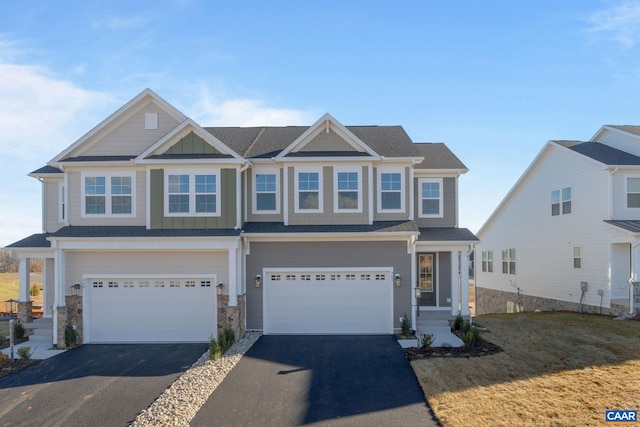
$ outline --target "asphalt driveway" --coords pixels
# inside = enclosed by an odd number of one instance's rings
[[[410,425],[437,426],[420,387],[402,350],[393,336],[268,336],[260,338],[218,387],[192,421],[191,426],[290,426],[301,425],[406,426]]]
[[[84,345],[43,361],[31,367],[0,380],[0,426],[124,426],[132,422],[137,414],[145,409],[207,350],[207,344],[123,344],[119,345]]]

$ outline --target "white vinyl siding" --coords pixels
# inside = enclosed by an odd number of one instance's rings
[[[134,217],[136,205],[136,181],[135,172],[83,172],[81,175],[81,216],[86,217]]]

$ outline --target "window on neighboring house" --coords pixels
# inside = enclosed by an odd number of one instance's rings
[[[278,198],[277,199],[278,185],[278,175],[275,173],[260,173],[256,172],[254,176],[255,178],[255,186],[254,213],[279,213]]]
[[[551,193],[551,212],[552,216],[557,216],[561,214],[563,215],[571,213],[571,187],[566,187],[561,190],[553,190]]]
[[[399,168],[380,168],[378,174],[378,184],[379,188],[378,199],[378,211],[385,212],[404,212],[403,176],[403,170]]]
[[[66,219],[66,209],[67,211],[66,201],[65,186],[63,182],[59,183],[59,221],[63,223]]]
[[[322,184],[321,179],[322,175],[319,169],[304,169],[302,170],[298,170],[296,176],[296,188],[297,196],[295,200],[295,208],[296,212],[322,212]]]
[[[577,269],[580,269],[582,265],[582,251],[581,247],[573,247],[573,267]]]
[[[491,250],[484,250],[481,252],[482,262],[482,271],[485,272],[493,272],[493,251]]]
[[[359,168],[336,168],[334,187],[334,211],[350,211],[361,212],[361,190],[360,178],[361,174]]]
[[[502,272],[505,274],[516,274],[516,252],[514,248],[502,250]]]
[[[82,216],[92,216],[96,215],[115,216],[130,216],[134,215],[134,173],[127,174],[119,173],[93,174],[89,173],[82,173],[83,184],[82,193]],[[61,209],[66,208],[64,199],[61,199],[62,203]]]
[[[442,189],[443,179],[420,179],[420,206],[419,217],[443,217],[443,204]]]
[[[640,208],[640,178],[627,178],[627,208]]]
[[[218,189],[218,171],[181,172],[167,171],[165,177],[165,216],[219,216]]]

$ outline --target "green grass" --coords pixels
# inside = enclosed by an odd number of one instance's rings
[[[9,335],[9,322],[8,320],[6,321],[0,321],[0,337],[8,337]]]
[[[4,305],[5,300],[13,299],[17,300],[19,295],[19,278],[17,273],[0,273],[0,304]],[[5,307],[0,306],[0,311],[5,311]]]

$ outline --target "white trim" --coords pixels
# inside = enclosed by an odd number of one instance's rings
[[[323,203],[324,196],[323,189],[323,166],[296,166],[294,169],[294,183],[295,187],[294,196],[294,213],[323,213],[324,208]],[[299,206],[299,173],[318,173],[318,209],[301,209]]]
[[[419,178],[418,183],[418,195],[417,200],[419,204],[418,209],[418,218],[444,218],[443,207],[444,192],[443,187],[443,178]],[[439,214],[423,214],[423,208],[422,185],[425,183],[439,183]]]
[[[282,176],[283,184],[283,221],[285,226],[288,225],[289,209],[290,209],[289,202],[289,174],[290,166],[284,166],[282,170],[283,172]]]
[[[625,175],[624,178],[624,195],[623,193],[624,199],[624,209],[628,209],[632,211],[633,213],[637,213],[637,211],[640,207],[629,207],[628,204],[628,194],[629,196],[628,181],[630,179],[640,179],[640,175],[636,174],[631,174],[629,175]],[[634,192],[633,194],[640,194],[635,192]]]
[[[145,184],[146,188],[145,207],[146,207],[145,218],[145,223],[146,229],[151,229],[151,168],[146,168],[145,172],[146,180]]]
[[[81,218],[132,218],[136,216],[136,201],[137,197],[136,186],[136,171],[128,171],[124,170],[118,171],[108,171],[97,170],[93,171],[81,171]],[[86,213],[86,197],[91,196],[85,193],[85,179],[90,177],[98,178],[105,177],[105,192],[103,196],[105,197],[105,213],[93,214]],[[116,214],[112,213],[112,197],[117,197],[120,196],[129,196],[131,199],[131,213],[121,214]],[[127,195],[112,194],[112,178],[129,177],[131,180],[131,194]]]
[[[333,195],[334,205],[333,207],[334,213],[362,213],[363,209],[362,202],[363,187],[362,172],[362,166],[339,166],[337,165],[333,167]],[[339,208],[339,192],[353,192],[353,190],[339,190],[338,185],[339,180],[337,176],[341,173],[357,173],[357,182],[358,186],[357,193],[357,199],[358,207],[355,209]]]
[[[65,183],[66,182],[62,181],[58,183],[58,221],[61,223],[66,223],[67,218],[69,213],[68,212],[68,202],[66,198],[66,188]]]
[[[197,169],[186,168],[182,169],[165,169],[163,178],[164,182],[164,192],[163,196],[164,204],[164,217],[217,217],[221,216],[221,194],[222,189],[221,176],[221,172],[219,168],[209,168]],[[189,212],[169,212],[169,176],[187,175],[189,180]],[[214,212],[196,212],[196,196],[201,193],[196,193],[196,184],[195,179],[196,175],[214,175],[216,180],[216,186],[214,195],[215,197],[216,208]],[[201,194],[212,195],[212,193],[203,193]]]
[[[405,184],[406,180],[405,171],[405,167],[400,166],[394,167],[377,167],[377,213],[406,213],[406,208],[405,197],[406,191]],[[400,174],[401,187],[399,191],[401,196],[400,201],[400,209],[383,209],[382,204],[382,174]]]
[[[281,198],[280,183],[280,168],[261,168],[252,168],[252,188],[251,192],[252,200],[252,214],[262,215],[267,214],[280,214],[280,202]],[[257,210],[257,175],[275,175],[275,210]],[[271,194],[271,192],[263,192],[266,194]]]

